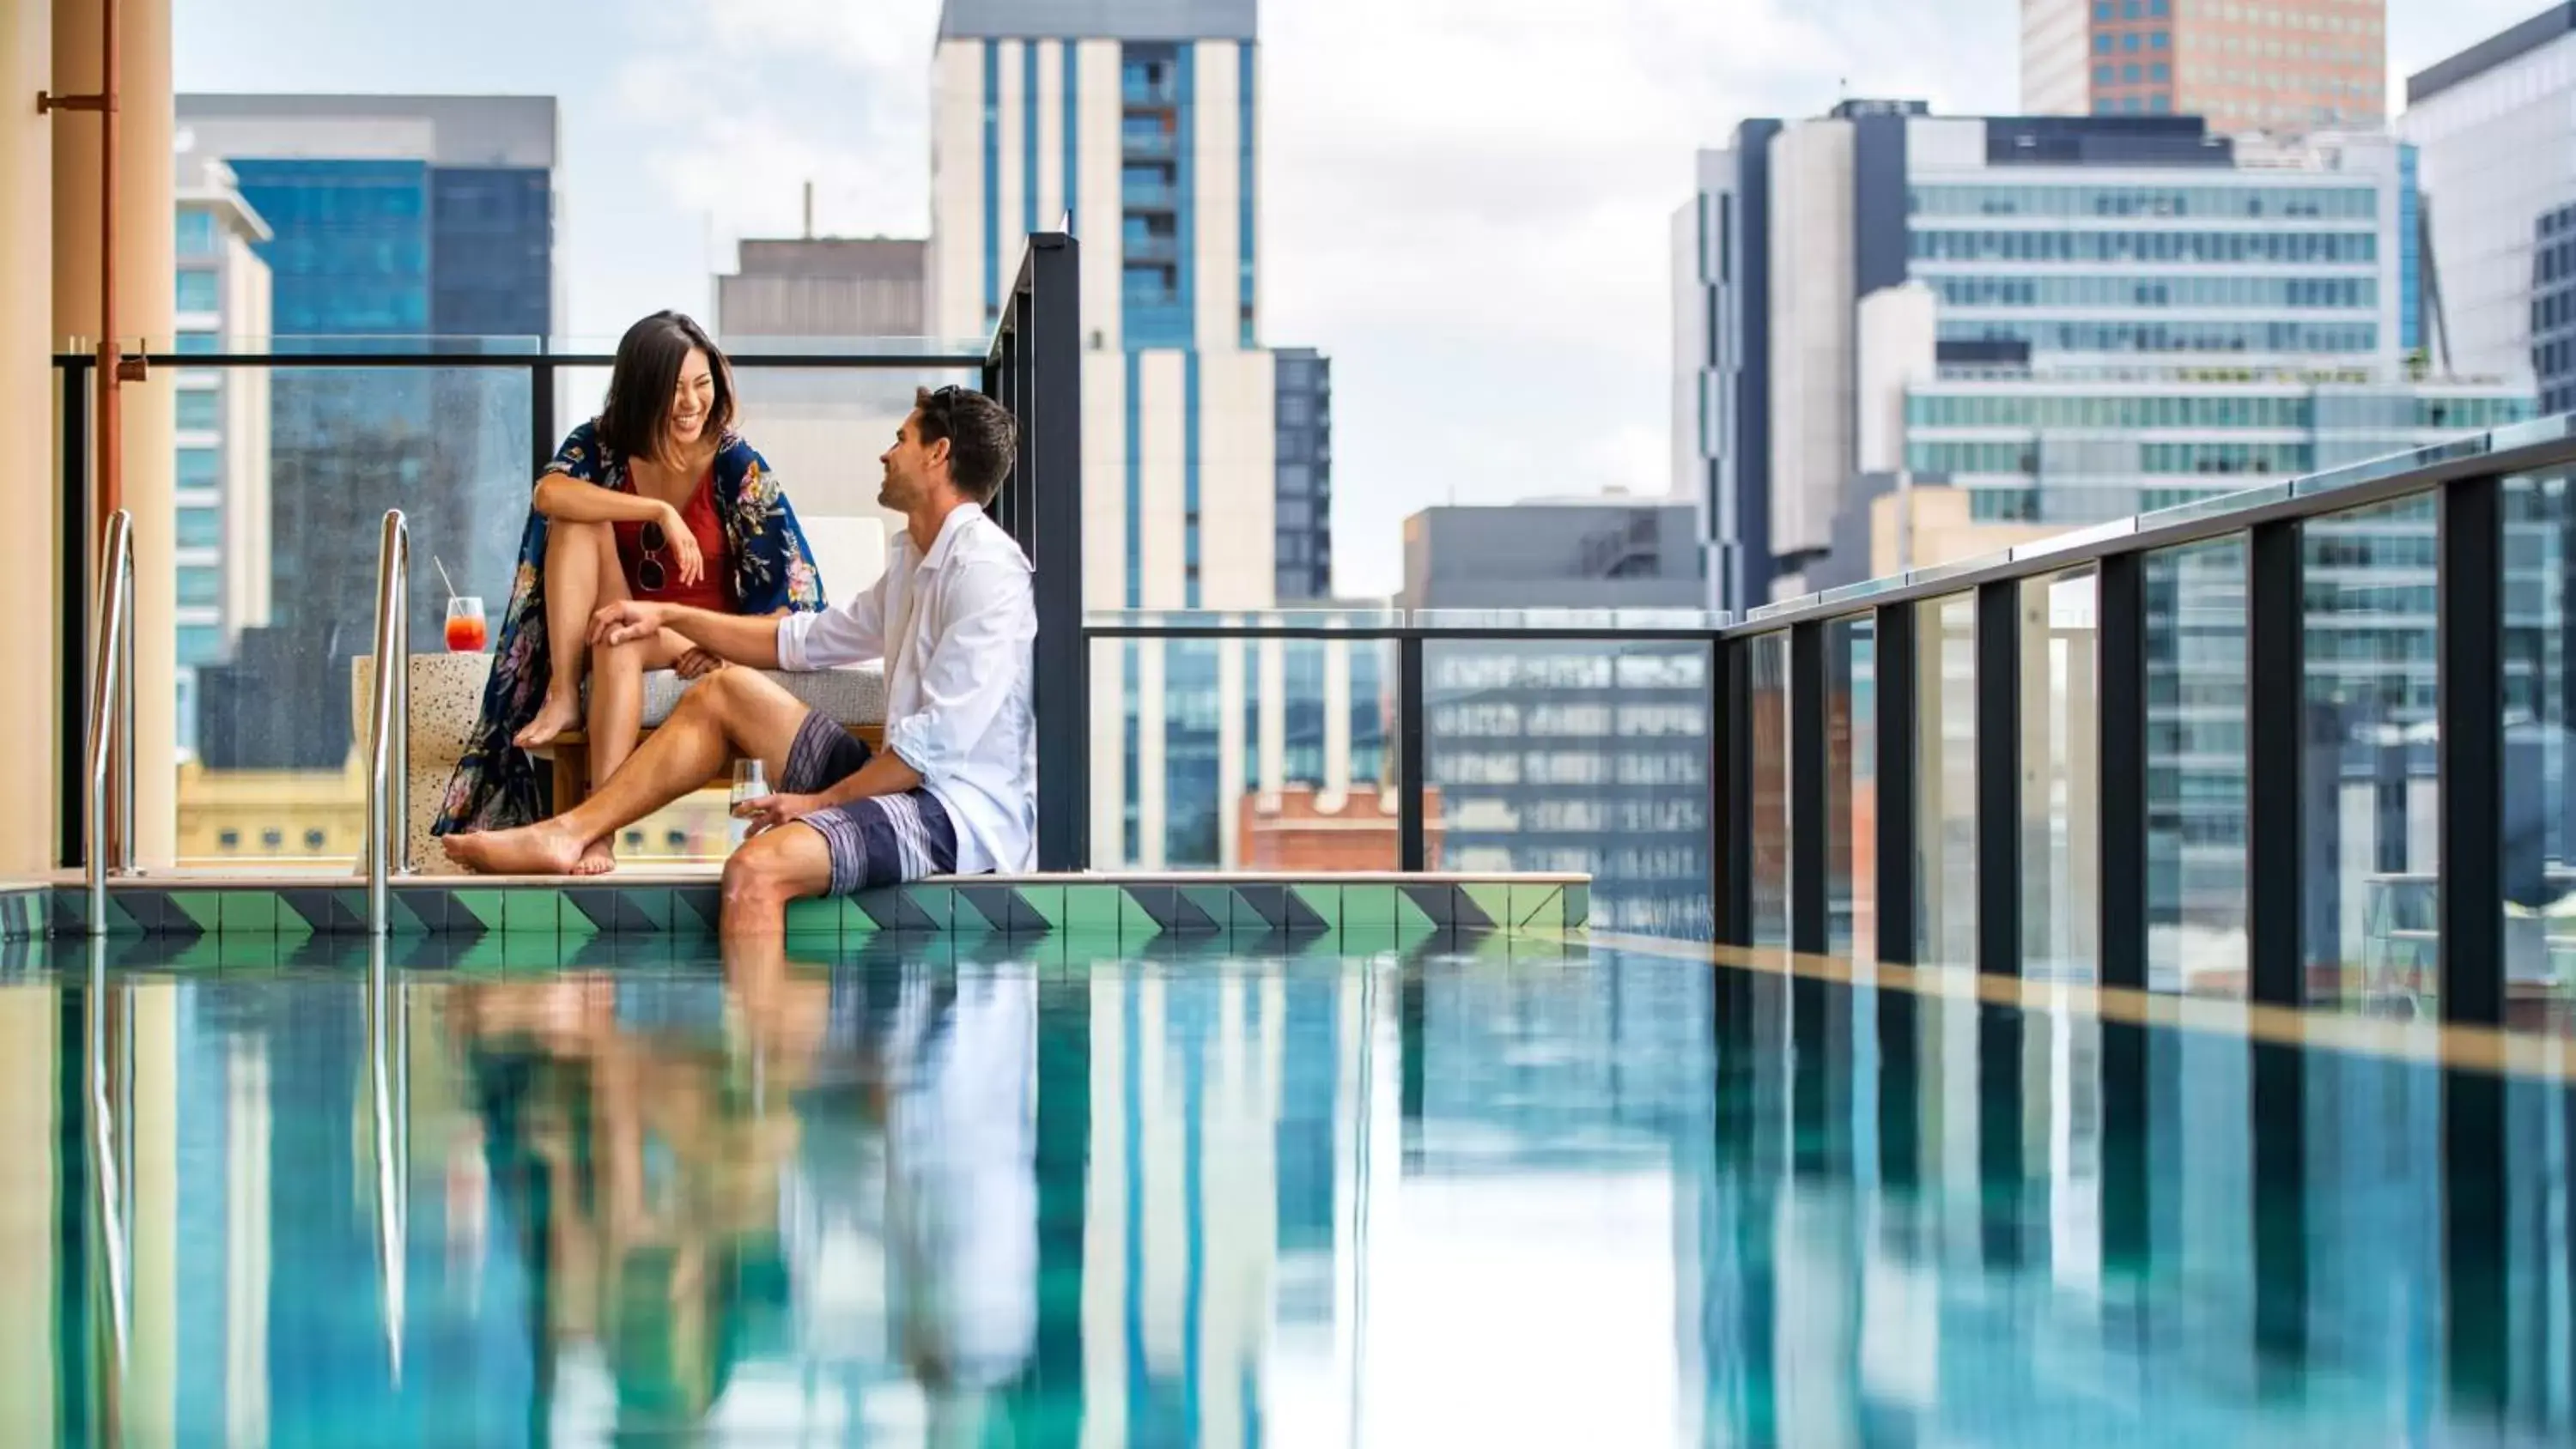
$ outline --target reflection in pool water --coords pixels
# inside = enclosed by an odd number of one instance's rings
[[[1400,955],[1087,957],[1077,946],[913,948],[813,962],[752,944],[698,965],[471,975],[446,970],[113,974],[94,992],[78,959],[0,979],[0,1142],[15,1165],[0,1202],[0,1443],[543,1443],[629,1437],[963,1443],[2558,1443],[2576,1428],[2565,1193],[2572,1107],[2565,1086],[2241,1039],[1723,970],[1679,957],[1500,941]]]

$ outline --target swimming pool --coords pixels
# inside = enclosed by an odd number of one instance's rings
[[[0,1422],[0,1442],[353,1443],[561,1443],[684,1430],[753,1442],[2091,1444],[2559,1442],[2576,1426],[2566,1163],[2576,1105],[2553,1075],[2489,1076],[2379,1055],[1713,966],[1699,948],[1632,949],[1503,935],[1262,955],[1221,937],[1128,956],[1070,939],[880,940],[849,948],[688,945],[605,969],[501,953],[371,973],[362,942],[87,982],[85,948],[57,942],[0,981]]]

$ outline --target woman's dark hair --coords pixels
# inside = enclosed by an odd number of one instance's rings
[[[601,447],[614,457],[660,459],[679,377],[689,351],[703,352],[712,377],[714,394],[703,436],[721,439],[734,417],[734,394],[729,365],[720,349],[693,318],[667,309],[633,323],[620,341],[598,427]]]
[[[925,444],[945,439],[951,443],[950,477],[957,490],[979,505],[989,505],[1011,469],[1017,445],[1017,421],[998,403],[984,394],[957,385],[916,391],[920,440]]]

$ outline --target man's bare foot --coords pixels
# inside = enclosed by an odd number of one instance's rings
[[[609,839],[603,838],[591,843],[574,863],[570,873],[576,876],[595,876],[608,874],[616,868],[614,849]]]
[[[578,693],[550,687],[537,715],[513,737],[513,743],[523,750],[543,747],[580,722]]]
[[[556,819],[513,830],[444,836],[441,842],[448,857],[479,874],[562,875],[575,873],[588,844]]]

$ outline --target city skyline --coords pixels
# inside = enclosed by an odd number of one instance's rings
[[[1264,9],[1263,335],[1314,345],[1334,357],[1337,591],[1383,597],[1399,586],[1401,519],[1424,506],[1601,493],[1661,494],[1668,476],[1669,350],[1668,215],[1700,149],[1748,115],[1817,113],[1843,93],[1917,96],[1952,114],[2003,114],[2016,108],[2019,11],[2013,0],[1951,0],[1894,9],[1845,0],[1814,6],[1626,0],[1579,16],[1540,5],[1363,7],[1349,0]],[[181,91],[552,92],[564,107],[562,263],[571,336],[607,343],[635,316],[665,305],[711,313],[712,277],[731,268],[736,237],[798,234],[804,181],[815,182],[818,233],[923,235],[929,226],[929,89],[937,0],[906,0],[865,17],[816,0],[700,0],[665,8],[576,0],[540,12],[479,0],[418,12],[359,14],[315,0],[176,0],[175,66]],[[2388,25],[2391,98],[2409,74],[2541,9],[2522,0],[2391,1]],[[265,41],[281,32],[305,38],[291,54]]]

